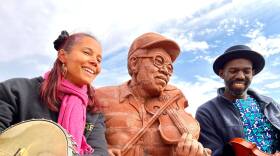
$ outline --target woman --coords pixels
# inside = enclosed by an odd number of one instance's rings
[[[21,78],[10,79],[4,82],[0,83],[0,132],[13,124],[29,119],[40,118],[49,119],[58,123],[67,130],[69,134],[73,136],[73,138],[77,145],[75,150],[81,155],[96,155],[100,156],[107,155],[107,146],[104,134],[105,129],[103,115],[97,112],[100,108],[94,97],[94,90],[91,86],[91,83],[100,72],[101,68],[102,52],[101,46],[94,36],[84,33],[77,33],[69,36],[66,31],[62,31],[59,37],[54,42],[54,46],[58,53],[57,58],[51,71],[45,73],[44,77],[39,77],[31,79]]]

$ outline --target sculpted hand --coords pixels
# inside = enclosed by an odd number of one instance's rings
[[[110,156],[121,156],[121,150],[119,149],[114,148],[110,148],[108,149],[109,155]]]
[[[177,146],[176,151],[177,156],[206,156],[211,155],[211,150],[206,148],[204,153],[204,149],[201,143],[200,144],[197,140],[193,139],[191,134],[184,133],[181,138]]]

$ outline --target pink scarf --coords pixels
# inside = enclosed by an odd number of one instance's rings
[[[69,134],[70,134],[74,137],[73,138],[77,145],[76,150],[81,155],[90,153],[94,152],[90,145],[87,144],[85,136],[83,135],[85,127],[86,119],[86,108],[88,103],[87,86],[85,85],[80,88],[66,80],[67,79],[62,78],[61,82],[58,85],[58,95],[62,102],[59,113],[58,122],[61,126],[67,130]],[[45,79],[47,75],[49,74],[45,74]]]

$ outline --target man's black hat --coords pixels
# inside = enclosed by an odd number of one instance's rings
[[[236,45],[229,48],[221,55],[214,61],[213,68],[214,72],[218,75],[219,75],[219,70],[223,68],[226,63],[234,59],[242,58],[247,59],[251,61],[253,65],[253,69],[255,70],[255,75],[257,74],[264,68],[265,64],[265,60],[263,56],[257,52],[252,50],[251,49],[251,48],[245,45]]]

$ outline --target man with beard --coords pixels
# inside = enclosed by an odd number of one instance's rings
[[[279,146],[280,112],[280,108],[278,104],[270,98],[259,94],[248,88],[254,76],[258,74],[263,69],[265,62],[263,56],[244,45],[236,45],[229,48],[220,56],[216,59],[213,65],[213,69],[216,74],[224,80],[225,87],[218,89],[218,96],[202,105],[197,109],[196,118],[199,122],[201,126],[201,131],[199,141],[206,147],[211,149],[213,153],[213,156],[227,155],[233,155],[234,152],[239,153],[233,148],[233,143],[228,143],[234,138],[240,138],[252,143],[256,144],[257,148],[263,152],[278,155],[280,155],[275,152],[280,150]]]
[[[202,145],[197,140],[199,133],[199,126],[197,121],[189,114],[184,111],[187,106],[187,102],[180,90],[175,87],[167,84],[173,72],[173,63],[179,54],[180,50],[176,42],[156,33],[145,33],[134,40],[129,50],[128,57],[128,71],[132,79],[122,85],[99,88],[96,92],[96,96],[98,100],[104,107],[105,122],[107,130],[105,135],[109,146],[109,152],[111,156],[201,156],[210,155],[210,150],[204,149]]]

